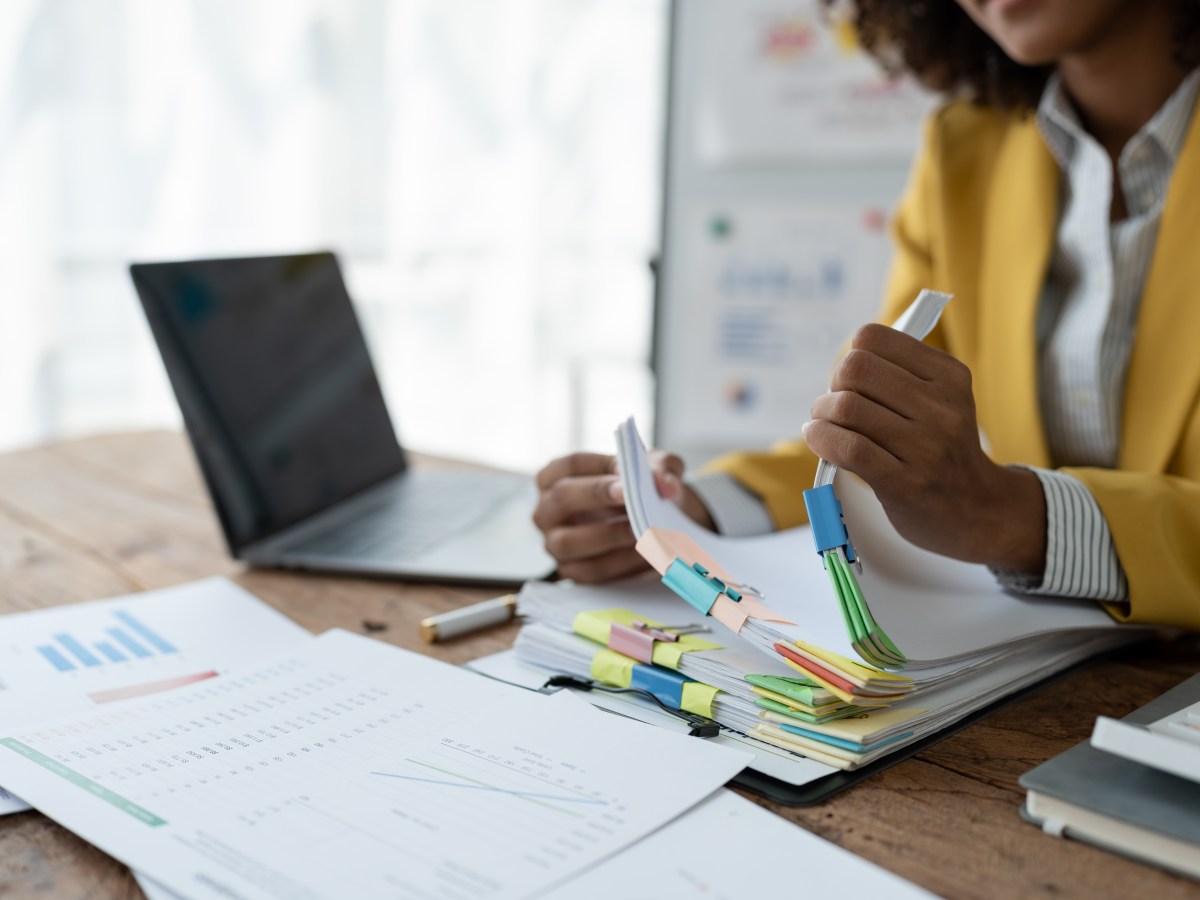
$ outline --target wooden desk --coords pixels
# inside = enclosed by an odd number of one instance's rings
[[[164,586],[223,573],[316,633],[335,625],[456,663],[508,647],[517,627],[509,626],[432,648],[420,642],[416,628],[420,618],[489,596],[484,590],[247,570],[228,558],[211,507],[183,438],[173,432],[98,437],[0,456],[0,612],[26,610]],[[1192,639],[1129,651],[1070,675],[818,807],[797,810],[765,805],[802,826],[941,895],[956,897],[1200,897],[1200,885],[1083,845],[1044,836],[1017,816],[1023,797],[1016,780],[1025,771],[1088,736],[1097,713],[1122,716],[1200,669],[1200,641]],[[37,813],[0,817],[0,897],[140,897],[128,869]]]

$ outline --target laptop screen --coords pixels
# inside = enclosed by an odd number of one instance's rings
[[[131,274],[144,307],[229,542],[234,551],[324,509],[405,469],[405,459],[395,435],[369,354],[335,257],[330,252],[305,255],[131,265]]]

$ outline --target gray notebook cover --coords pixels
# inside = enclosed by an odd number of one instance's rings
[[[1153,831],[1200,844],[1200,784],[1096,749],[1085,741],[1026,773],[1018,782],[1023,787]],[[1200,675],[1192,677],[1126,717],[1124,721],[1137,724],[1147,724],[1200,701]]]

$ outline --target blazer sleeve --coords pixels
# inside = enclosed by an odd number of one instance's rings
[[[895,247],[882,307],[876,321],[889,323],[895,320],[923,288],[932,284],[933,272],[930,236],[931,224],[928,209],[934,189],[936,164],[936,115],[926,127],[923,147],[916,159],[908,185],[893,219],[891,231]],[[704,471],[721,471],[727,473],[764,503],[776,528],[783,529],[805,524],[808,519],[801,492],[812,486],[818,460],[801,438],[782,441],[766,451],[735,452],[718,458],[704,467]],[[928,341],[936,346],[943,346],[940,335],[936,330]]]
[[[1129,586],[1129,604],[1105,604],[1109,611],[1118,621],[1169,626],[1200,630],[1200,503],[1200,482],[1175,475],[1090,468],[1063,468],[1089,488],[1105,516]]]

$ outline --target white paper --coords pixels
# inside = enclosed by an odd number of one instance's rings
[[[849,534],[864,567],[859,580],[875,619],[914,664],[969,656],[987,649],[1047,632],[1131,629],[1116,624],[1094,601],[1004,593],[985,566],[965,563],[915,547],[896,532],[872,491],[857,478],[843,474],[836,487]],[[808,525],[753,538],[727,538],[709,531],[689,519],[676,505],[657,496],[645,448],[630,419],[617,434],[622,476],[631,523],[638,534],[648,526],[680,531],[690,536],[736,579],[762,590],[768,607],[798,625],[778,627],[781,633],[857,659],[832,588],[815,549]]]
[[[0,815],[24,811],[30,808],[22,799],[0,788]]]
[[[618,718],[596,716],[589,707],[501,685],[464,670],[348,633],[335,630],[262,667],[18,732],[0,740],[0,777],[46,814],[170,891],[189,897],[523,897],[551,885],[622,848],[691,806],[742,768],[748,756]]]
[[[902,899],[935,896],[877,866],[801,828],[730,791],[721,789],[657,831],[597,866],[544,895],[545,900],[683,900],[690,897],[718,900],[771,897],[779,893],[781,866],[796,860],[805,860],[805,893],[810,896],[840,896],[851,884],[856,894]],[[150,900],[175,900],[179,896],[141,875],[135,876]],[[502,664],[488,667],[496,671],[507,671]]]
[[[225,578],[211,578],[174,587],[108,599],[0,616],[0,729],[7,730],[136,695],[166,690],[222,674],[237,664],[268,657],[311,638],[311,633]],[[0,793],[0,814],[28,807]]]
[[[685,900],[693,897],[708,900],[734,900],[738,898],[768,898],[790,893],[806,897],[884,897],[895,900],[936,896],[730,792],[723,789],[638,844],[546,896],[547,900]],[[802,865],[803,876],[795,874]]]

